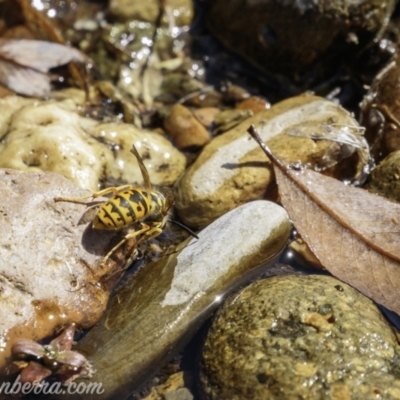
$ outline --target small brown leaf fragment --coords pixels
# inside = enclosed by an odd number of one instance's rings
[[[50,77],[47,73],[50,68],[57,67],[68,63],[72,61],[77,61],[83,63],[88,62],[88,58],[77,49],[56,43],[34,40],[30,40],[0,39],[0,83],[18,93],[30,96],[36,96],[41,97],[49,95],[50,91]]]
[[[50,82],[50,78],[47,74],[24,67],[16,65],[6,60],[0,60],[0,83],[14,92],[28,96],[39,97],[44,97],[50,94],[51,87]]]
[[[34,35],[35,38],[60,44],[64,44],[66,43],[61,33],[55,28],[55,21],[47,17],[33,6],[33,2],[29,0],[16,0],[21,9],[25,24]],[[68,68],[71,75],[80,87],[85,90],[87,97],[88,95],[87,79],[86,75],[78,65],[74,63],[69,63]]]
[[[261,140],[256,139],[267,154],[273,163],[281,201],[301,236],[325,267],[335,276],[353,286],[377,302],[400,314],[400,299],[398,295],[400,288],[400,227],[396,222],[400,215],[400,205],[361,189],[345,185],[341,182],[311,170],[295,170],[284,164],[274,156]],[[256,138],[255,128],[249,128],[249,133]]]
[[[83,63],[87,62],[88,58],[81,52],[77,49],[62,44],[38,40],[16,39],[0,39],[0,57],[11,61],[19,65],[23,66],[42,72],[47,72],[51,68],[67,64],[68,62],[75,61]]]
[[[39,344],[31,340],[21,339],[16,342],[12,347],[12,353],[14,354],[21,355],[34,356],[38,358],[40,358],[44,356],[45,351],[42,345]]]
[[[38,384],[46,378],[50,376],[52,373],[51,369],[45,367],[37,362],[31,361],[28,366],[22,369],[20,376],[20,383],[26,383],[28,382],[34,384]]]

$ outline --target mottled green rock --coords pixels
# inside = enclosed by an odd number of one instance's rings
[[[400,398],[400,357],[399,348],[395,335],[373,302],[349,286],[331,277],[325,276],[294,276],[268,278],[254,283],[227,301],[219,312],[209,332],[203,351],[201,379],[207,399],[251,400],[256,399],[396,399]]]
[[[372,172],[370,176],[370,181],[367,183],[366,188],[370,192],[378,194],[396,202],[400,202],[400,150],[392,153],[383,160]]]

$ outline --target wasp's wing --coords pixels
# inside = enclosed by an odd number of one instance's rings
[[[102,204],[97,204],[90,206],[82,215],[78,222],[78,225],[84,225],[89,223],[93,221],[101,205]]]

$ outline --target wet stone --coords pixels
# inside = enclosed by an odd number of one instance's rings
[[[210,141],[210,136],[207,130],[196,118],[189,109],[176,103],[171,109],[164,121],[164,126],[177,148],[181,150],[202,147]]]
[[[354,289],[340,281],[328,276],[289,276],[264,279],[249,286],[228,300],[218,312],[209,332],[203,349],[201,379],[206,399],[228,399],[232,400],[261,399],[371,399],[378,396],[383,399],[396,399],[400,397],[400,378],[397,371],[400,365],[400,349],[394,333],[373,302]]]
[[[376,159],[381,159],[385,157],[389,154],[400,149],[400,131],[399,127],[400,111],[400,106],[398,100],[400,93],[400,56],[397,56],[380,71],[373,81],[361,104],[361,124],[366,127],[366,136],[371,147],[371,153],[373,153]]]
[[[274,203],[265,201],[254,201],[229,212],[199,233],[199,239],[192,238],[180,245],[176,252],[144,267],[134,276],[131,282],[118,291],[105,316],[78,344],[78,349],[87,355],[93,366],[97,371],[92,380],[101,379],[105,390],[104,394],[91,397],[86,394],[85,399],[95,398],[99,400],[121,398],[130,394],[133,389],[139,389],[156,370],[161,367],[164,361],[187,342],[204,319],[214,310],[228,290],[261,273],[282,250],[287,242],[291,228],[287,215],[284,209]]]
[[[85,224],[78,225],[86,206],[68,203],[55,203],[54,198],[59,196],[74,197],[89,194],[59,174],[45,172],[25,172],[7,169],[0,169],[0,244],[0,374],[5,366],[6,360],[10,355],[12,345],[19,339],[39,340],[53,335],[56,328],[74,322],[81,328],[86,329],[93,325],[104,312],[108,299],[111,282],[108,277],[115,283],[115,272],[122,271],[133,254],[135,242],[131,241],[117,252],[101,267],[100,262],[107,251],[119,241],[119,232],[95,231]]]
[[[263,98],[255,96],[253,96],[244,100],[237,104],[235,108],[237,109],[246,110],[250,110],[254,113],[260,112],[270,108],[271,106],[269,102]]]
[[[197,159],[185,172],[176,185],[176,208],[179,215],[187,225],[194,227],[203,227],[224,213],[250,200],[265,198],[273,178],[270,162],[258,145],[246,132],[252,123],[275,155],[289,162],[308,163],[309,167],[340,179],[351,179],[358,175],[368,160],[367,146],[362,136],[363,130],[352,115],[336,104],[322,98],[310,95],[301,95],[275,104],[271,109],[259,112],[230,130],[215,138],[205,146]],[[355,142],[355,147],[347,145],[349,136]],[[357,159],[349,158],[353,153]],[[346,160],[352,161],[347,165]]]
[[[370,178],[365,188],[370,192],[378,194],[396,202],[400,202],[400,149],[390,154],[372,171]]]
[[[218,135],[228,131],[238,125],[243,121],[254,115],[253,110],[249,109],[231,109],[229,110],[220,111],[216,116],[214,121],[216,126],[215,132],[214,130],[214,135]]]
[[[309,80],[312,75],[313,67],[319,66],[323,70],[330,69],[344,59],[349,60],[378,35],[393,11],[395,0],[367,0],[326,0],[322,1],[268,0],[247,1],[241,0],[215,0],[210,6],[207,21],[209,29],[229,48],[241,54],[261,68],[282,74],[299,81],[299,75],[305,74]]]
[[[127,0],[110,0],[110,14],[122,20],[129,20],[136,19],[155,23],[158,17],[160,4],[158,0],[135,1]],[[189,25],[191,22],[194,14],[192,1],[188,0],[166,0],[165,5],[169,10],[172,16],[173,15],[175,24],[179,26],[185,25]],[[168,25],[168,20],[164,12],[163,24]]]
[[[100,123],[96,120],[80,116],[77,104],[71,99],[59,101],[40,101],[12,96],[0,100],[0,106],[4,111],[0,118],[0,167],[29,171],[49,171],[56,172],[68,178],[81,187],[94,191],[98,191],[100,182],[106,182],[107,186],[127,184],[142,184],[142,177],[135,158],[130,152],[131,146],[135,144],[149,172],[151,183],[158,185],[172,185],[185,169],[186,159],[167,139],[156,133],[136,128],[132,124],[116,123]]]
[[[210,128],[213,124],[215,120],[215,116],[221,111],[217,108],[213,107],[204,107],[206,108],[202,108],[194,110],[193,113],[197,119],[201,124],[207,128]]]

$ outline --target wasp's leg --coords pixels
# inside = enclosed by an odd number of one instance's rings
[[[114,196],[116,195],[123,190],[124,190],[128,189],[132,187],[132,185],[122,185],[124,186],[114,187],[110,187],[100,191],[93,193],[89,195],[80,197],[73,198],[69,198],[57,197],[53,199],[57,202],[69,202],[79,204],[86,204],[85,199],[94,198],[92,199],[112,193]]]
[[[164,226],[163,222],[147,222],[149,229],[144,232],[142,237],[139,239],[138,243],[140,243],[146,240],[149,240],[154,238],[160,235],[163,231],[163,226]]]
[[[150,226],[146,224],[142,224],[142,228],[140,230],[132,232],[128,234],[115,246],[106,254],[100,264],[104,264],[115,251],[120,247],[127,241],[140,235],[144,234],[152,228]]]

